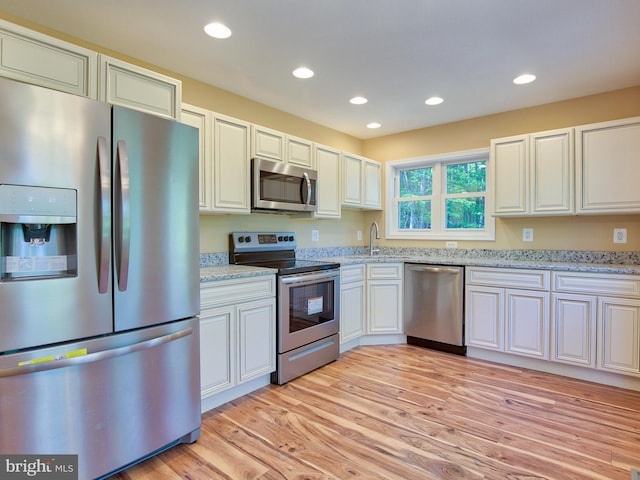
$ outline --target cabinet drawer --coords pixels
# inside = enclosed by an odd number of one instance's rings
[[[550,286],[550,272],[542,270],[535,270],[496,268],[467,267],[466,272],[466,284],[482,285],[511,288],[519,288],[535,290],[549,290]]]
[[[391,264],[367,264],[367,278],[371,280],[384,279],[401,279],[402,275],[403,263],[395,263]]]
[[[275,297],[276,286],[274,275],[209,282],[200,286],[201,298],[200,302],[202,311],[209,308],[252,300],[271,297]]]
[[[340,270],[340,278],[341,284],[351,283],[364,281],[365,277],[365,265],[363,264],[358,265],[342,266]]]
[[[601,295],[617,295],[627,297],[640,297],[640,276],[613,274],[595,274],[572,272],[553,272],[553,291],[560,292],[587,293]]]

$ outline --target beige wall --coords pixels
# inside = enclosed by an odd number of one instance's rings
[[[165,70],[96,45],[44,28],[25,20],[0,12],[1,18],[41,32],[180,79],[183,83],[183,101],[333,147],[382,161],[416,157],[488,146],[492,138],[640,115],[640,86],[632,88],[478,118],[376,138],[364,141],[186,77],[178,73]],[[640,215],[621,216],[503,219],[496,220],[496,242],[457,242],[460,248],[514,248],[640,251]],[[379,212],[361,212],[345,210],[340,221],[328,220],[314,221],[279,215],[223,216],[200,216],[201,252],[222,252],[227,250],[227,233],[237,230],[288,230],[296,232],[301,247],[366,245],[370,223],[375,220],[384,227],[383,215]],[[381,241],[384,246],[444,247],[444,242],[437,241]],[[612,228],[628,228],[628,244],[612,244]],[[521,230],[524,226],[534,228],[534,242],[521,242]],[[320,231],[320,241],[316,243],[310,241],[312,228]],[[363,231],[363,241],[357,241],[356,232]]]

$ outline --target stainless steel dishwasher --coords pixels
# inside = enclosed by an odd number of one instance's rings
[[[467,355],[464,340],[464,267],[452,266],[406,263],[404,273],[404,327],[407,338],[407,343],[463,355]]]

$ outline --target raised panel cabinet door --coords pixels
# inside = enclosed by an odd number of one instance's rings
[[[90,98],[97,99],[97,76],[98,54],[92,51],[34,31],[0,20],[0,75],[8,78],[73,94]]]
[[[315,145],[315,152],[317,175],[317,210],[313,217],[318,218],[333,218],[338,219],[341,217],[340,162],[340,151],[331,148],[319,145]]]
[[[576,155],[577,213],[640,213],[640,190],[637,185],[640,177],[640,117],[576,127]]]
[[[504,351],[504,289],[491,287],[467,286],[465,290],[465,327],[466,345],[498,351]]]
[[[543,359],[549,359],[549,292],[534,292],[505,289],[506,301],[505,319],[506,325],[505,352],[537,357]]]
[[[365,291],[364,282],[356,282],[341,285],[340,320],[340,342],[345,343],[360,337],[364,334]]]
[[[361,207],[363,203],[363,191],[362,168],[363,158],[343,152],[342,157],[342,172],[343,186],[342,203],[344,206]]]
[[[363,169],[364,169],[363,174],[364,179],[363,183],[364,187],[364,198],[363,207],[370,209],[382,209],[382,204],[381,200],[382,196],[381,164],[374,161],[365,159]]]
[[[212,112],[199,107],[182,103],[181,122],[194,127],[198,129],[199,135],[199,203],[200,211],[206,213],[211,207],[212,171],[212,153],[211,148],[212,138],[211,126],[212,116]]]
[[[619,299],[604,297],[598,297],[598,332],[599,336],[598,343],[598,353],[599,357],[598,368],[606,370],[612,370],[621,373],[627,373],[636,374],[640,373],[640,300]]]
[[[402,334],[402,281],[369,281],[367,288],[367,305],[368,303],[367,316],[368,324],[367,333],[372,334]]]
[[[238,332],[238,384],[262,375],[275,371],[276,365],[276,306],[275,297],[246,303],[237,306]]]
[[[552,294],[551,329],[551,351],[550,356],[551,360],[566,363],[596,368],[596,310],[597,300],[596,296],[564,294]]]
[[[548,215],[557,214],[572,214],[574,210],[574,136],[573,129],[564,129],[537,133],[530,135],[531,192],[531,213]]]
[[[517,136],[491,140],[491,162],[493,170],[494,208],[494,216],[518,216],[528,212],[528,186],[529,176],[528,167],[529,163],[528,156],[528,147],[529,139],[527,135]]]
[[[251,125],[251,158],[259,157],[277,161],[284,161],[285,157],[285,136],[283,133],[260,126],[256,125]]]
[[[311,169],[315,169],[315,158],[314,154],[313,143],[304,139],[291,136],[287,136],[285,139],[286,143],[286,162],[290,164]]]
[[[180,120],[182,92],[182,85],[181,81],[135,65],[103,55],[99,55],[99,99],[112,104],[126,107],[152,114],[173,119]]]
[[[231,360],[235,358],[235,310],[233,306],[227,306],[214,309],[203,310],[200,317],[200,364],[201,394],[202,398],[212,395],[235,385],[235,363]]]
[[[214,114],[213,126],[214,130],[213,149],[213,200],[212,211],[216,213],[231,213],[250,214],[250,160],[249,156],[250,148],[250,124],[233,118]]]

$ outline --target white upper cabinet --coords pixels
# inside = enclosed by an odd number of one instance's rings
[[[625,119],[576,127],[576,154],[577,212],[584,214],[600,214],[633,213],[640,212],[640,189],[637,182],[640,177],[640,117]]]
[[[123,106],[148,113],[174,119],[180,120],[182,87],[181,81],[104,55],[100,55],[99,66],[99,99],[112,104]]]
[[[97,98],[97,53],[34,31],[0,20],[0,75],[8,78],[73,94],[95,99]]]
[[[368,209],[381,209],[381,163],[348,153],[342,153],[342,177],[343,181],[342,192],[342,206],[349,208]]]
[[[321,145],[314,145],[317,174],[317,210],[314,215],[315,218],[326,218],[339,219],[341,215],[340,186],[340,151]]]
[[[199,129],[199,206],[201,211],[205,212],[211,209],[212,199],[212,172],[213,168],[212,161],[212,117],[213,113],[205,109],[195,106],[182,103],[181,122]]]
[[[213,187],[211,207],[210,213],[225,213],[250,214],[250,123],[230,117],[214,113],[213,122]]]
[[[312,142],[274,130],[254,124],[251,127],[251,157],[259,157],[277,161],[281,161],[290,164],[312,169],[315,168],[313,144]]]
[[[494,186],[494,216],[551,215],[569,215],[574,213],[574,170],[573,129],[561,129],[491,140],[491,151]]]

